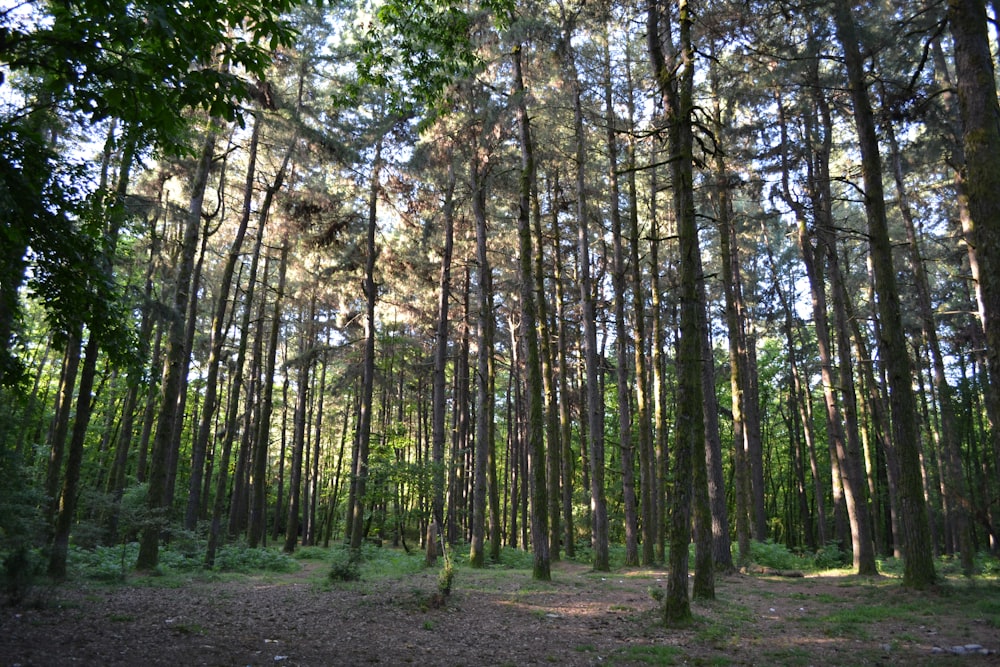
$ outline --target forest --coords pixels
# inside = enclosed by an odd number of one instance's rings
[[[1000,14],[983,0],[854,3],[847,0],[490,0],[481,3],[446,0],[21,0],[0,7],[0,552],[9,580],[30,572],[64,580],[72,553],[110,545],[137,544],[131,569],[152,572],[169,545],[194,540],[208,569],[224,547],[386,546],[439,555],[463,551],[474,568],[498,561],[502,547],[530,552],[534,579],[550,580],[553,562],[583,554],[596,572],[609,570],[609,549],[622,547],[626,565],[667,565],[666,622],[690,618],[690,600],[715,596],[715,576],[749,564],[754,543],[773,543],[799,554],[833,553],[858,575],[877,575],[886,560],[899,559],[903,586],[921,590],[939,581],[942,556],[971,576],[1000,549],[1000,117],[995,67]]]

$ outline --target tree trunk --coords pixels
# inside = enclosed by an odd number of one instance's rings
[[[632,419],[628,341],[630,336],[625,317],[627,296],[626,291],[626,278],[627,270],[622,238],[622,222],[619,204],[621,196],[618,175],[619,170],[617,136],[611,76],[610,49],[605,38],[604,58],[605,74],[604,94],[609,192],[613,253],[612,282],[614,294],[614,314],[617,394],[619,426],[619,446],[621,459],[625,544],[625,566],[639,566],[638,539],[638,520],[634,478],[635,454],[632,442]]]
[[[557,214],[563,203],[559,199],[558,173],[555,179],[554,188],[556,200],[553,204],[551,228],[553,236],[553,245],[555,272],[553,279],[556,288],[555,329],[558,336],[558,374],[559,412],[560,442],[562,446],[561,465],[563,526],[566,555],[569,559],[575,556],[575,523],[573,515],[573,494],[575,485],[574,464],[574,456],[572,448],[572,433],[570,371],[568,360],[569,348],[569,329],[566,318],[566,299],[564,283],[560,226]]]
[[[667,406],[668,402],[666,376],[663,351],[666,345],[661,298],[660,263],[659,259],[660,233],[656,197],[658,186],[655,167],[651,173],[650,196],[650,247],[649,264],[651,277],[652,351],[653,421],[655,425],[655,447],[652,475],[658,482],[652,490],[655,494],[654,507],[655,522],[658,527],[656,545],[656,561],[664,562],[666,555],[666,513],[665,490],[667,486],[666,464],[669,447],[669,428],[667,422]]]
[[[444,525],[444,459],[447,398],[445,394],[449,331],[448,318],[450,299],[451,266],[454,243],[454,194],[456,179],[453,161],[449,153],[448,178],[446,187],[443,218],[444,222],[444,244],[441,262],[438,298],[438,313],[433,362],[432,389],[432,459],[433,483],[432,516],[439,525]]]
[[[206,569],[213,567],[222,532],[222,521],[226,506],[227,497],[226,493],[232,449],[239,423],[239,411],[247,353],[254,314],[254,304],[264,231],[261,224],[257,231],[249,269],[243,311],[239,327],[240,334],[226,413],[226,423],[218,466],[215,494],[213,500],[205,562]]]
[[[223,328],[226,321],[231,287],[250,218],[256,169],[257,150],[262,123],[258,114],[254,114],[254,124],[248,151],[248,161],[241,218],[227,257],[219,284],[217,300],[211,327],[210,348],[205,386],[204,401],[199,427],[192,446],[192,458],[188,497],[184,523],[185,529],[194,530],[197,522],[205,460],[211,428],[216,412],[218,379],[225,336]]]
[[[486,562],[485,545],[487,517],[489,522],[491,560],[499,556],[500,544],[499,490],[497,486],[495,448],[493,426],[494,403],[493,392],[493,366],[494,328],[492,270],[489,262],[488,243],[489,236],[486,214],[486,181],[488,164],[477,155],[470,165],[472,185],[472,208],[476,223],[478,320],[478,343],[476,385],[476,422],[475,426],[476,460],[474,475],[472,541],[470,548],[470,564],[474,567],[484,567]],[[489,493],[489,509],[486,501]]]
[[[302,493],[302,475],[307,433],[307,409],[309,398],[310,374],[316,341],[314,326],[315,298],[313,298],[300,340],[297,377],[296,382],[297,391],[293,421],[293,430],[289,476],[289,496],[283,549],[284,553],[293,553],[297,545],[302,524],[301,519]],[[355,546],[352,541],[352,548],[360,549],[360,543]]]
[[[885,127],[890,149],[891,164],[899,202],[899,209],[907,234],[910,265],[917,291],[918,305],[925,343],[930,351],[933,383],[937,393],[940,417],[940,441],[944,462],[942,468],[945,473],[946,487],[945,493],[949,500],[955,532],[957,536],[963,571],[966,576],[972,576],[974,569],[974,551],[972,530],[968,515],[969,499],[967,486],[961,467],[961,455],[955,421],[955,402],[953,389],[947,380],[943,356],[935,322],[930,290],[905,184],[901,157],[893,125],[889,121]]]
[[[356,463],[353,473],[353,503],[350,509],[350,548],[356,552],[360,549],[364,536],[364,522],[369,455],[372,427],[372,399],[374,384],[375,360],[376,316],[375,311],[378,298],[378,288],[374,278],[378,249],[376,242],[378,222],[377,211],[383,142],[381,136],[376,143],[372,169],[368,208],[365,275],[363,282],[363,289],[366,300],[365,333],[362,361],[362,380],[356,440]]]
[[[169,460],[180,390],[183,383],[181,371],[186,366],[184,356],[190,352],[185,349],[185,315],[189,298],[190,278],[193,272],[206,189],[216,145],[217,129],[214,122],[206,134],[191,188],[191,194],[181,249],[181,256],[175,275],[175,290],[172,310],[168,327],[167,345],[160,390],[160,403],[156,435],[153,441],[148,482],[148,506],[152,519],[142,532],[136,568],[140,570],[151,570],[157,566],[160,535],[168,508],[164,504],[169,471]]]
[[[537,250],[533,258],[533,275],[536,298],[544,407],[546,451],[546,462],[550,561],[560,560],[560,543],[562,538],[561,513],[561,482],[563,445],[560,427],[559,395],[556,390],[555,371],[555,357],[552,344],[552,329],[548,302],[546,295],[544,241],[538,191],[536,187],[532,195],[532,231]]]
[[[904,532],[904,585],[922,589],[936,580],[927,513],[921,478],[920,448],[910,360],[908,354],[900,309],[900,303],[887,219],[882,181],[883,173],[876,130],[865,78],[864,67],[851,6],[846,0],[837,0],[834,4],[834,17],[838,39],[843,47],[862,162],[865,207],[868,224],[869,242],[875,269],[875,281],[890,390],[890,405],[895,447],[899,453],[900,469],[899,504]],[[996,112],[991,120],[997,140],[991,160],[1000,159],[1000,132]],[[995,87],[991,107],[997,109]],[[1000,178],[999,171],[990,178]],[[1000,238],[995,238],[996,245],[1000,245]]]
[[[530,126],[522,69],[522,51],[520,45],[515,45],[513,53],[513,95],[516,105],[521,161],[518,207],[518,249],[521,317],[520,334],[525,350],[525,388],[527,403],[527,472],[529,476],[533,578],[544,581],[551,580],[551,564],[549,534],[549,505],[546,475],[545,434],[545,422],[542,393],[543,387],[538,337],[538,319],[536,307],[535,281],[531,221],[531,200],[536,194],[536,174],[533,139]]]
[[[986,364],[989,382],[985,396],[988,414],[991,421],[992,442],[995,460],[1000,464],[1000,109],[998,105],[995,72],[983,3],[979,0],[950,0],[948,18],[954,42],[957,86],[962,125],[965,169],[959,176],[969,217],[964,221],[974,254],[970,256],[978,267],[978,292],[980,296],[980,311],[986,342]]]
[[[579,285],[581,293],[586,402],[589,442],[591,524],[594,570],[606,571],[610,570],[608,516],[604,485],[605,465],[602,385],[600,375],[596,328],[597,323],[590,264],[590,235],[588,221],[586,183],[586,147],[583,123],[582,93],[569,33],[562,38],[563,63],[573,95],[576,168],[575,183],[578,238]]]
[[[670,39],[669,15],[661,15],[657,1],[651,0],[647,12],[647,42],[654,78],[659,84],[665,115],[671,121],[667,140],[671,150],[671,178],[680,249],[680,340],[678,354],[678,382],[677,427],[672,471],[674,483],[670,524],[670,570],[663,610],[665,624],[671,625],[687,624],[691,618],[688,584],[688,546],[691,536],[692,505],[698,514],[695,522],[706,532],[711,523],[695,486],[704,485],[707,496],[707,476],[705,470],[703,396],[702,392],[700,327],[698,317],[699,248],[693,191],[693,102],[694,56],[691,31],[693,19],[686,0],[680,0],[678,7],[678,30],[679,48],[674,48]],[[694,590],[697,597],[714,597],[714,590],[711,549],[704,551],[702,539],[697,541]],[[670,47],[669,62],[664,53],[664,44]],[[696,492],[699,496],[697,504],[692,497]]]
[[[273,405],[272,394],[276,360],[282,316],[282,308],[289,252],[289,241],[286,233],[282,243],[275,299],[263,378],[259,417],[254,449],[251,480],[252,488],[248,537],[248,544],[252,549],[262,544],[266,535],[267,523],[266,489],[267,467],[270,436],[270,424]]]
[[[650,405],[650,390],[645,299],[643,284],[643,272],[640,260],[640,235],[638,189],[636,179],[637,160],[634,135],[636,107],[631,60],[626,51],[627,102],[629,129],[627,144],[627,183],[629,207],[629,245],[630,279],[633,296],[634,328],[631,334],[635,372],[636,404],[634,417],[637,427],[640,479],[640,494],[642,562],[649,566],[656,561],[655,548],[660,530],[660,525],[657,520],[658,479],[656,473],[656,452],[654,447]],[[726,538],[728,550],[728,534]]]

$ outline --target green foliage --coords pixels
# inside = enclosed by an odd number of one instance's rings
[[[750,550],[752,561],[760,566],[782,570],[793,570],[811,567],[811,562],[790,552],[786,546],[769,541],[764,542],[752,541]]]
[[[814,554],[801,554],[790,551],[786,545],[777,543],[772,540],[768,540],[764,542],[752,541],[750,552],[752,561],[760,566],[780,570],[824,570],[841,568],[850,565],[850,553],[842,551],[833,541],[829,543]]]
[[[441,595],[446,597],[450,595],[452,588],[455,571],[453,561],[449,554],[449,549],[445,546],[444,553],[443,564],[438,576],[437,584],[438,590]]]
[[[360,580],[361,574],[359,561],[360,559],[359,554],[355,551],[345,547],[334,547],[329,553],[330,567],[328,575],[329,581],[342,582],[347,582]]]
[[[456,81],[468,77],[482,67],[472,40],[473,24],[479,12],[441,0],[418,0],[412,1],[390,0],[381,5],[360,41],[361,57],[358,62],[359,81],[387,91],[395,108],[404,115],[437,105],[445,90]]]
[[[31,590],[37,576],[41,574],[44,568],[44,560],[38,550],[29,548],[26,544],[20,544],[4,554],[2,560],[2,583],[4,592],[10,602],[15,604],[21,602]]]
[[[233,120],[240,116],[240,101],[250,98],[253,86],[238,73],[244,71],[252,78],[263,78],[276,48],[292,44],[294,33],[281,15],[292,7],[292,1],[233,0],[221,3],[208,0],[142,0],[134,3],[123,0],[72,0],[45,5],[50,16],[32,25],[0,25],[6,32],[3,55],[13,72],[25,71],[40,75],[48,95],[62,100],[65,107],[89,116],[92,122],[115,117],[143,132],[154,144],[175,149],[181,146],[190,116],[181,110],[199,107],[217,117]],[[224,70],[215,65],[221,57],[230,65]]]
[[[128,575],[138,555],[139,547],[134,541],[117,546],[102,546],[86,549],[73,545],[68,552],[68,565],[75,577],[111,582],[124,580]],[[213,571],[246,574],[257,572],[293,572],[299,567],[295,560],[277,549],[252,549],[241,543],[222,546],[218,551]],[[170,544],[160,550],[158,567],[155,574],[161,575],[199,572],[203,571],[205,542],[192,534],[181,531],[176,534]]]
[[[835,542],[828,542],[826,546],[819,549],[813,558],[813,564],[815,568],[820,570],[840,568],[850,564],[851,560],[850,554],[841,550]]]
[[[14,602],[22,600],[30,590],[36,578],[43,570],[44,558],[33,545],[36,531],[42,522],[40,509],[46,499],[39,489],[31,485],[29,472],[19,461],[5,452],[0,457],[0,478],[3,482],[3,491],[0,495],[0,573],[0,582],[6,595]]]
[[[130,570],[131,566],[138,554],[138,543],[125,543],[119,546],[98,546],[91,549],[84,549],[74,545],[70,546],[67,555],[67,568],[73,578],[82,578],[108,582],[124,581]]]
[[[221,547],[217,552],[214,567],[215,571],[228,572],[247,573],[256,571],[275,572],[291,572],[297,570],[299,566],[292,557],[275,548],[263,548],[252,549],[243,544],[234,544]],[[198,561],[204,562],[199,556]]]
[[[507,546],[503,546],[500,551],[500,557],[496,565],[510,569],[532,569],[534,565],[534,557],[532,552],[514,548]]]

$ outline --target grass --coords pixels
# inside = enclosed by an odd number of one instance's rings
[[[674,646],[650,645],[632,645],[616,652],[608,657],[606,664],[611,665],[635,665],[639,664],[658,665],[673,665],[684,664],[685,653],[681,648]]]

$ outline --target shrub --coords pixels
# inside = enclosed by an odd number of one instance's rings
[[[2,567],[3,589],[12,604],[17,604],[24,600],[31,589],[37,576],[42,572],[43,562],[37,550],[30,549],[22,543],[6,554],[2,560]]]
[[[243,544],[234,544],[221,547],[216,554],[214,569],[218,571],[246,573],[253,571],[290,572],[297,569],[298,565],[292,557],[275,549],[257,548],[250,548]]]
[[[359,561],[361,556],[349,549],[341,548],[335,548],[331,550],[330,560],[331,562],[328,578],[332,581],[348,582],[349,581],[357,581],[361,578]]]
[[[822,570],[842,567],[849,564],[850,554],[842,550],[836,542],[828,542],[826,545],[818,550],[813,558],[813,563],[816,569]]]
[[[784,545],[769,540],[765,542],[752,541],[750,550],[752,561],[761,566],[781,570],[793,570],[802,568],[804,564],[803,559],[790,552]]]

